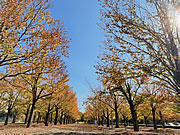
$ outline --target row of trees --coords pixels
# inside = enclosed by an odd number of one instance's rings
[[[145,122],[151,113],[155,130],[157,129],[156,122],[156,114],[158,113],[160,120],[164,121],[166,117],[173,115],[176,119],[179,117],[175,117],[179,111],[179,102],[178,104],[180,88],[180,45],[179,38],[180,26],[178,18],[180,16],[178,7],[180,6],[178,1],[171,0],[166,1],[162,0],[99,0],[101,7],[101,16],[99,26],[104,30],[106,37],[105,44],[102,48],[102,55],[98,56],[99,60],[95,67],[99,76],[98,79],[102,84],[101,90],[95,90],[96,94],[88,99],[88,103],[87,110],[91,110],[91,114],[87,112],[86,116],[95,118],[92,113],[98,111],[100,115],[94,115],[100,117],[102,116],[108,120],[109,112],[106,106],[108,105],[114,112],[116,120],[116,127],[119,127],[119,114],[121,114],[124,121],[131,118],[133,122],[135,131],[139,131],[138,122],[140,115],[144,115]],[[166,115],[169,110],[169,115]]]
[[[115,121],[115,128],[119,128],[120,121],[125,127],[128,125],[133,124],[135,132],[139,130],[139,124],[144,124],[147,128],[148,124],[148,120],[153,122],[154,130],[157,130],[157,122],[164,127],[166,122],[175,121],[180,121],[179,108],[178,109],[179,99],[175,95],[171,95],[167,88],[163,87],[158,84],[153,83],[148,79],[143,85],[142,83],[140,88],[135,88],[129,83],[124,84],[121,88],[112,90],[104,88],[92,88],[93,95],[88,97],[86,103],[85,101],[86,107],[84,115],[85,120],[91,123],[98,121],[98,124],[104,125],[105,122],[109,128]]]
[[[50,15],[49,11],[50,3],[46,0],[2,0],[0,3],[1,7],[0,10],[1,14],[0,29],[0,65],[1,69],[0,78],[1,110],[7,110],[5,125],[8,125],[8,116],[12,111],[15,118],[17,115],[25,114],[25,123],[27,123],[27,127],[30,127],[34,112],[35,112],[34,119],[37,114],[38,116],[38,121],[41,120],[39,116],[43,116],[45,121],[45,125],[48,125],[49,115],[56,112],[54,121],[56,125],[59,115],[61,120],[63,118],[69,121],[72,121],[77,118],[78,114],[77,101],[76,96],[71,87],[67,84],[68,80],[68,74],[65,63],[63,59],[68,56],[69,45],[68,44],[70,40],[64,27],[63,22],[53,19]]]
[[[27,90],[29,89],[24,89],[20,87],[15,87],[10,84],[6,82],[3,83],[7,85],[0,89],[4,89],[1,92],[1,118],[5,117],[5,121],[4,125],[8,124],[9,117],[13,118],[11,123],[15,123],[16,120],[24,121],[24,124],[27,124],[27,127],[29,127],[31,123],[31,121],[39,123],[43,121],[47,127],[49,122],[54,122],[55,126],[59,121],[60,124],[65,123],[63,124],[71,123],[75,122],[75,120],[79,119],[79,113],[77,105],[77,100],[76,95],[70,87],[66,84],[62,85],[62,84],[57,85],[57,87],[54,91],[50,93],[47,90],[47,86],[46,89],[41,93],[49,93],[48,96],[44,94],[43,94],[39,97],[35,103],[35,107],[33,109],[33,103],[32,101],[33,97],[32,92]],[[20,82],[16,82],[17,84]],[[4,115],[2,115],[3,113],[4,111]]]

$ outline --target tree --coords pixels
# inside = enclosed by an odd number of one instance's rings
[[[109,51],[107,50],[101,57],[99,56],[100,61],[99,62],[95,67],[97,70],[97,74],[99,74],[99,81],[101,81],[106,88],[106,92],[113,93],[117,96],[122,96],[126,100],[129,105],[133,121],[134,125],[134,130],[136,131],[140,130],[139,129],[137,118],[137,114],[136,111],[139,104],[141,104],[143,100],[143,96],[140,95],[139,92],[143,83],[143,80],[147,78],[142,77],[140,73],[138,76],[140,77],[132,77],[132,76],[131,72],[130,74],[131,68],[129,64],[122,64],[122,63],[121,59],[117,59],[117,55],[112,55],[114,54],[113,49]]]
[[[76,93],[73,92],[72,88],[68,85],[66,83],[67,79],[67,75],[66,77],[60,79],[53,88],[57,90],[51,94],[53,95],[51,95],[41,100],[43,100],[41,104],[44,109],[42,110],[46,110],[45,115],[45,126],[48,126],[49,121],[53,122],[53,116],[54,118],[54,125],[56,125],[58,121],[58,117],[60,116],[60,124],[62,124],[62,120],[64,117],[64,124],[73,123],[74,123],[76,119],[78,119],[80,115],[79,114],[77,103]],[[55,111],[55,115],[56,116],[52,115]],[[54,84],[54,82],[51,83]]]
[[[48,0],[27,0],[23,1],[11,0],[4,0],[0,2],[1,6],[0,13],[1,11],[0,34],[0,38],[1,36],[0,43],[1,48],[0,51],[0,68],[5,73],[0,75],[0,81],[8,77],[11,77],[23,74],[31,70],[25,67],[25,64],[30,62],[31,59],[35,59],[35,56],[39,56],[40,53],[45,50],[54,48],[56,43],[57,44],[61,42],[62,51],[66,53],[65,49],[69,47],[66,45],[68,42],[65,30],[61,23],[59,29],[51,25],[56,22],[49,14],[48,10],[49,6]],[[10,72],[15,68],[17,64],[21,64],[21,68],[15,72]]]
[[[56,84],[55,82],[60,81],[64,81],[60,79],[59,76],[63,77],[66,76],[66,68],[65,64],[60,58],[58,55],[51,52],[52,51],[45,50],[40,54],[38,59],[32,60],[31,61],[27,66],[26,64],[26,68],[29,68],[32,70],[30,71],[24,75],[19,76],[20,80],[19,86],[20,85],[26,86],[24,89],[25,93],[31,95],[31,106],[28,120],[27,127],[29,127],[31,123],[32,118],[35,107],[36,104],[39,99],[46,97],[50,95],[56,91],[54,88]],[[47,51],[48,51],[49,54],[47,55],[43,54]],[[36,67],[36,69],[31,69],[31,67],[32,66]],[[16,70],[21,67],[17,65]],[[58,51],[60,50],[55,50]]]
[[[52,73],[57,72],[61,75],[65,75],[61,73],[65,72],[66,68],[65,64],[62,59],[62,56],[67,56],[68,50],[66,50],[68,47],[67,42],[68,44],[68,39],[66,36],[66,32],[64,29],[63,23],[59,23],[61,22],[57,20],[51,20],[53,21],[49,26],[48,28],[44,29],[41,32],[42,38],[39,39],[38,43],[35,43],[35,46],[30,46],[29,50],[35,50],[39,48],[42,49],[40,45],[43,44],[43,50],[39,52],[41,53],[35,54],[31,57],[26,64],[22,63],[16,63],[16,67],[10,66],[11,68],[10,69],[11,73],[15,73],[23,68],[27,71],[29,71],[25,73],[27,74],[21,75],[21,80],[22,80],[24,84],[28,86],[26,89],[28,91],[32,94],[32,99],[31,108],[27,125],[27,127],[29,127],[31,122],[32,117],[36,102],[40,99],[53,93],[54,92],[49,89],[45,89],[48,88],[48,84],[45,83],[48,78]]]
[[[132,90],[132,88],[128,82],[127,85],[126,83],[124,89],[123,86],[113,88],[113,89],[121,91],[126,100],[129,105],[131,113],[131,114],[133,121],[134,127],[134,131],[139,131],[139,128],[137,118],[137,108],[140,103],[142,103],[142,98],[141,96],[137,96],[137,92],[139,88],[140,87],[136,88],[135,87],[135,91]]]
[[[99,125],[103,123],[102,118],[104,114],[103,113],[103,109],[101,105],[102,103],[94,97],[88,97],[88,100],[85,102],[86,106],[85,119],[88,120],[88,121]]]
[[[119,111],[122,117],[125,128],[129,123],[128,122],[128,120],[132,118],[131,115],[131,114],[128,103],[126,103],[128,102],[124,100],[120,105],[119,109],[120,107],[120,111]]]
[[[91,120],[94,124],[94,121],[96,117],[94,113],[94,111],[93,107],[89,104],[87,104],[85,108],[84,116],[84,120],[86,120],[89,124]]]
[[[15,107],[17,107],[19,103],[21,91],[19,90],[20,88],[13,86],[15,85],[12,85],[16,83],[16,79],[11,80],[13,79],[9,80],[9,82],[5,81],[0,82],[4,84],[2,85],[1,86],[0,91],[2,95],[1,98],[2,102],[7,110],[6,117],[4,125],[8,125],[8,120],[11,113],[12,115],[13,109],[15,113]],[[10,82],[12,83],[9,83]]]
[[[164,121],[165,122],[167,123],[169,121],[179,121],[180,119],[180,109],[178,109],[179,105],[179,101],[178,97],[174,96],[172,96],[166,101],[164,102],[166,103],[161,104],[159,108],[158,109],[159,113],[161,110],[161,115],[163,116],[160,116],[163,124]]]
[[[148,126],[148,119],[151,113],[151,109],[150,105],[149,105],[147,100],[146,100],[143,102],[144,103],[140,105],[138,109],[138,113],[140,118],[143,119],[144,119],[144,123],[147,128]],[[142,115],[143,118],[141,118]]]
[[[35,108],[35,106],[38,100],[42,98],[46,97],[53,94],[56,89],[53,89],[54,86],[50,83],[48,84],[47,85],[46,80],[48,80],[48,74],[50,74],[54,72],[56,72],[60,73],[65,70],[64,63],[62,63],[60,64],[58,59],[49,57],[49,60],[47,60],[47,58],[45,63],[43,62],[41,66],[40,70],[38,70],[32,71],[30,78],[31,79],[29,83],[31,88],[33,98],[32,100],[32,104],[30,113],[27,126],[28,127],[30,126],[32,117],[33,116],[33,112]],[[59,74],[63,76],[65,74]]]
[[[131,77],[139,77],[139,74],[146,76],[152,76],[166,83],[168,85],[166,86],[172,88],[168,90],[172,90],[178,94],[180,93],[180,40],[179,35],[180,29],[179,16],[180,16],[178,7],[180,2],[172,0],[165,1],[163,0],[145,0],[141,1],[129,0],[99,0],[101,7],[101,21],[99,24],[106,33],[107,35],[106,48],[109,50],[113,50],[114,55],[116,55],[116,60],[122,59],[122,63],[130,64],[131,69],[129,72]],[[111,43],[114,45],[109,45]]]
[[[25,90],[29,91],[32,95],[32,101],[29,116],[27,127],[29,127],[31,122],[32,116],[37,100],[46,96],[52,93],[52,91],[44,90],[46,86],[44,82],[49,73],[51,73],[56,70],[65,68],[61,56],[68,56],[68,47],[69,40],[65,29],[63,23],[58,20],[54,20],[49,14],[49,4],[48,0],[34,0],[18,1],[14,0],[12,1],[8,0],[6,1],[1,1],[1,9],[2,16],[0,24],[1,37],[0,41],[1,43],[0,66],[5,72],[1,74],[0,80],[6,79],[8,77],[13,77],[21,74],[21,79],[24,80],[23,85],[29,85]]]
[[[110,123],[109,124],[110,118],[109,119],[110,114],[109,109],[113,110],[115,115],[115,120],[116,124],[115,127],[118,128],[119,128],[119,107],[121,103],[122,102],[120,98],[119,98],[117,93],[113,91],[108,90],[110,89],[106,89],[102,90],[101,88],[94,88],[96,89],[91,88],[92,92],[93,92],[93,96],[89,97],[88,98],[87,102],[92,105],[94,109],[95,109],[97,113],[98,111],[98,117],[99,119],[97,120],[100,120],[100,116],[102,121],[106,118],[107,122],[107,127],[108,127]],[[110,120],[113,121],[113,119]],[[112,116],[112,111],[111,114]],[[102,123],[103,126],[103,121]],[[106,111],[106,115],[105,113]]]
[[[168,93],[166,88],[162,87],[162,85],[158,84],[155,83],[149,80],[149,82],[148,80],[144,86],[144,90],[142,91],[144,91],[143,95],[148,99],[147,101],[150,107],[151,107],[152,117],[153,115],[153,120],[154,130],[157,130],[156,117],[156,111],[158,107],[164,103],[165,103],[166,100],[170,98],[169,93]]]
[[[53,97],[54,101],[53,105],[54,103],[55,113],[54,125],[56,125],[58,121],[59,113],[59,109],[62,108],[64,102],[63,98],[65,93],[68,91],[70,86],[65,83],[68,81],[68,75],[65,76],[60,78],[57,84],[56,85],[57,89],[58,89],[56,93],[54,93]]]
[[[61,112],[60,123],[62,123],[62,118],[64,118],[64,124],[74,123],[76,121],[74,120],[80,119],[80,114],[78,110],[77,100],[76,95],[75,91],[74,93],[71,87],[67,87],[64,92],[63,94],[62,92],[62,97],[60,99],[60,103],[62,103],[58,105],[60,105],[58,109],[61,109]]]
[[[56,85],[52,85],[56,82],[52,81],[51,83],[54,83],[51,85],[55,86],[52,88],[57,90],[56,91],[52,93],[52,94],[47,97],[41,100],[43,100],[42,102],[44,103],[42,103],[44,108],[46,108],[43,110],[46,110],[45,122],[44,122],[46,127],[47,126],[48,126],[49,121],[50,117],[49,119],[50,114],[52,114],[55,110],[55,116],[54,123],[56,126],[58,119],[59,105],[62,101],[59,99],[61,98],[60,95],[62,96],[68,87],[65,83],[67,80],[66,80],[67,78],[66,77],[62,79],[57,81]],[[52,123],[52,120],[51,121]]]

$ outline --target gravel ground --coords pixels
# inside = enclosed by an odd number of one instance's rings
[[[3,126],[3,124],[0,124],[0,135],[104,135],[102,134],[107,135],[180,135],[180,129],[164,129],[159,130],[156,132],[154,132],[152,128],[148,127],[148,128],[141,127],[139,132],[133,132],[133,127],[128,127],[125,129],[124,127],[116,128],[108,128],[100,126],[99,127],[94,125],[82,124],[77,124],[59,125],[50,125],[47,127],[44,126],[44,124],[32,124],[34,125],[30,128],[26,128],[26,125],[17,123],[19,124],[10,124],[6,126]]]

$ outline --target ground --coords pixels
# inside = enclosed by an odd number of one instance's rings
[[[59,125],[50,125],[47,127],[44,126],[44,124],[32,124],[34,125],[30,128],[25,128],[27,127],[23,124],[17,123],[19,124],[10,124],[6,126],[3,126],[3,124],[0,124],[0,135],[101,135],[105,134],[114,135],[155,135],[180,135],[180,129],[161,129],[156,132],[153,131],[152,128],[148,127],[148,128],[141,127],[139,132],[133,132],[133,127],[127,127],[126,130],[123,126],[119,128],[108,128],[100,126],[84,124],[77,124]]]

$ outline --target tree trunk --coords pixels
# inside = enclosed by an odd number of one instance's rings
[[[50,102],[48,108],[45,119],[45,126],[48,126],[49,119],[50,109]]]
[[[155,115],[155,109],[156,108],[152,107],[152,111],[153,119],[154,130],[157,131],[157,128]]]
[[[109,113],[109,109],[107,107],[107,127],[111,126],[110,125]]]
[[[54,125],[57,125],[58,117],[58,107],[56,107],[56,111],[55,109],[56,113],[55,116]]]
[[[52,112],[48,115],[50,115],[49,119],[49,123],[53,124],[52,123],[53,119],[53,112]]]
[[[49,120],[49,110],[46,114],[45,121],[45,126],[48,126]]]
[[[69,124],[69,116],[67,116],[66,120],[66,124]]]
[[[129,121],[127,116],[126,118],[126,126],[130,125],[129,124]]]
[[[147,116],[144,116],[144,119],[145,127],[148,127],[147,118]]]
[[[104,116],[101,116],[101,125],[104,126]]]
[[[166,127],[165,126],[165,124],[163,118],[162,113],[163,112],[159,111],[160,118],[161,120],[162,128]]]
[[[132,104],[131,102],[129,103],[132,117],[134,126],[134,131],[139,131],[139,128],[137,118],[136,110],[134,108],[133,102]]]
[[[35,108],[36,101],[33,101],[33,103],[31,107],[30,113],[27,125],[27,129],[28,128],[31,126],[32,122],[33,113]]]
[[[65,124],[69,124],[67,122],[67,117],[66,114],[64,118]]]
[[[8,121],[10,112],[11,112],[11,108],[8,107],[8,111],[6,115],[6,117],[4,125],[8,125]]]
[[[63,124],[66,124],[66,116],[64,114]]]
[[[111,126],[113,129],[113,115],[111,110]]]
[[[126,116],[122,114],[124,125],[125,128],[127,126],[126,121]]]
[[[116,121],[116,125],[115,128],[119,128],[119,120],[118,109],[117,102],[114,102],[115,108],[114,107]]]
[[[27,122],[29,112],[30,106],[31,105],[29,105],[26,112],[25,116],[25,120],[24,124],[28,123]]]
[[[63,110],[62,110],[59,122],[61,125],[63,122]]]
[[[16,119],[16,113],[17,115],[16,111],[13,115],[13,118],[12,123],[15,123]]]
[[[33,123],[35,123],[36,117],[36,113],[34,113],[33,118]]]
[[[98,114],[98,124],[100,127],[100,116]]]
[[[41,118],[40,112],[38,112],[37,124],[38,124]]]

